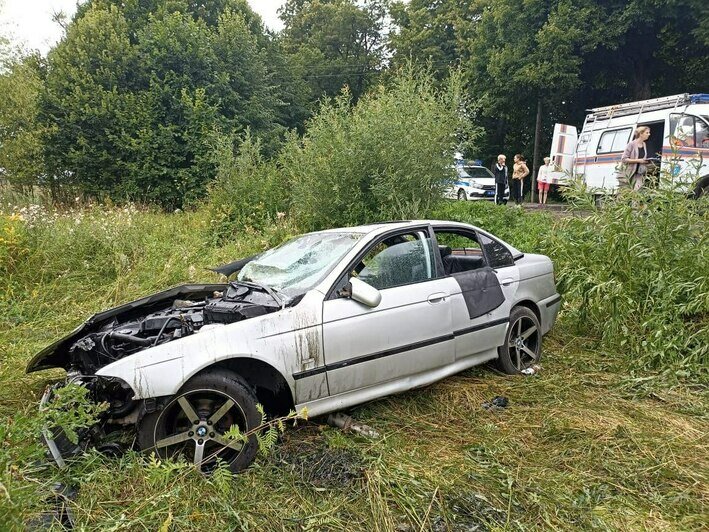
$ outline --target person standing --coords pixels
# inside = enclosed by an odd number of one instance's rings
[[[510,183],[510,188],[511,196],[517,205],[521,205],[522,201],[523,187],[523,182],[526,176],[528,176],[530,172],[527,166],[525,157],[521,154],[516,154],[514,157],[514,161],[512,179]]]
[[[508,202],[505,198],[505,192],[508,182],[508,169],[506,165],[506,157],[503,153],[497,156],[497,162],[492,169],[495,179],[496,188],[495,203],[498,204],[505,204]]]
[[[620,185],[625,181],[631,189],[636,191],[642,189],[647,171],[648,158],[646,142],[650,135],[650,128],[646,126],[641,126],[636,129],[632,140],[628,144],[625,149],[621,159],[621,166],[619,180]]]
[[[544,164],[539,168],[537,176],[537,180],[539,196],[539,204],[546,204],[548,192],[550,187],[550,180],[548,177],[548,172],[552,169],[549,165],[550,157],[544,157]]]

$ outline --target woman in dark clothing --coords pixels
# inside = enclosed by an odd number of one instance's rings
[[[506,166],[506,155],[500,154],[497,158],[497,164],[493,166],[492,170],[494,174],[496,187],[495,204],[505,204],[508,202],[505,198],[505,189],[507,188],[508,176],[508,170]]]

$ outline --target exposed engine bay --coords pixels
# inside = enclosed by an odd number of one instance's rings
[[[102,324],[97,330],[83,336],[71,345],[68,350],[70,368],[85,374],[92,374],[101,367],[136,352],[197,333],[205,326],[227,324],[263,315],[282,308],[283,304],[273,292],[266,288],[246,283],[231,282],[221,291],[215,291],[208,296],[172,299],[144,309],[140,313],[130,312],[116,316]],[[190,295],[197,296],[203,295],[198,292]]]

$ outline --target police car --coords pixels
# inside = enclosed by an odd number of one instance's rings
[[[494,200],[496,187],[493,173],[490,170],[479,164],[471,164],[462,160],[458,160],[455,165],[456,175],[455,180],[452,184],[446,191],[446,197],[462,201],[471,200]],[[509,188],[505,187],[504,199],[509,199]]]

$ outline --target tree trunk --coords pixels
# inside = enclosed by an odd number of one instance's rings
[[[650,80],[645,58],[639,58],[633,62],[633,73],[632,84],[633,98],[636,100],[643,100],[651,98]]]
[[[531,184],[530,199],[531,203],[534,203],[537,171],[539,167],[539,148],[541,133],[542,107],[542,101],[541,97],[538,97],[537,104],[537,109],[535,131],[533,155],[533,165],[531,179]]]

